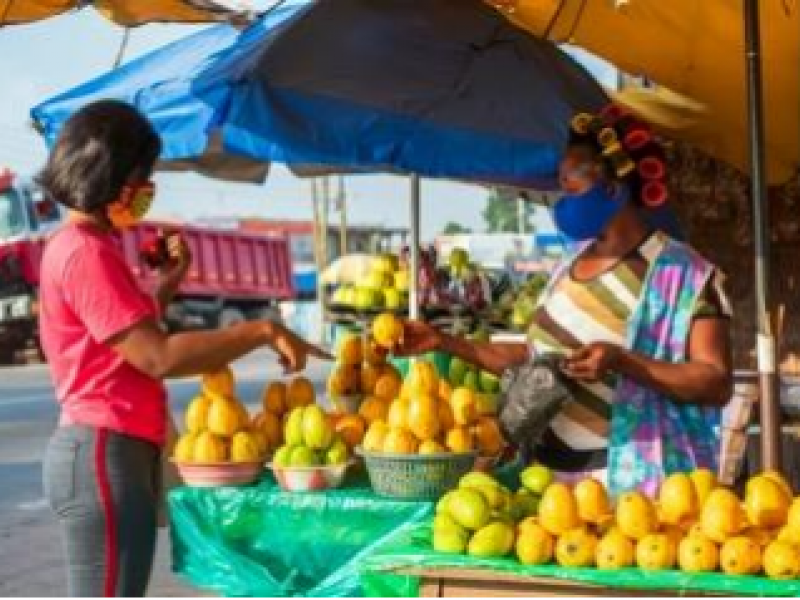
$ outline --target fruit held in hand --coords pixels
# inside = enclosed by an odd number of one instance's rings
[[[372,326],[372,336],[378,345],[388,350],[390,350],[398,346],[402,338],[404,329],[402,321],[398,317],[391,313],[383,313],[374,319]]]

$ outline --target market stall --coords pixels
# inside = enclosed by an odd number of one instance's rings
[[[356,407],[327,421],[306,383],[271,382],[289,387],[284,396],[265,391],[263,413],[243,416],[232,382],[223,391],[204,385],[174,456],[191,484],[233,484],[226,476],[244,471],[243,487],[181,488],[171,494],[175,568],[194,582],[230,594],[287,595],[412,594],[478,590],[487,594],[515,591],[532,595],[554,590],[560,581],[570,581],[571,591],[596,590],[579,586],[610,584],[679,595],[692,591],[797,595],[796,582],[782,583],[754,577],[763,565],[748,562],[747,575],[685,575],[676,570],[676,558],[659,562],[657,575],[632,569],[632,556],[617,570],[606,572],[589,567],[595,556],[579,567],[552,555],[524,568],[515,558],[516,526],[532,516],[548,496],[549,482],[533,491],[513,480],[468,487],[463,479],[473,468],[489,470],[504,456],[488,391],[452,381],[451,368],[420,360],[402,383],[394,367],[368,358],[370,340],[383,338],[372,326],[373,338],[346,337],[328,382],[328,397],[344,406],[357,380]],[[483,80],[475,73],[475,89],[497,89],[490,106],[500,106],[497,131],[486,133],[486,107],[456,105],[455,113],[475,112],[484,122],[473,130],[450,114],[428,130],[391,116],[383,128],[364,129],[363,124],[386,116],[381,100],[352,88],[321,100],[314,89],[296,89],[296,70],[280,70],[280,56],[296,56],[299,50],[271,31],[274,26],[284,35],[293,17],[305,15],[294,41],[313,38],[327,53],[331,47],[318,38],[340,14],[317,10],[311,19],[314,6],[330,8],[333,3],[288,3],[244,34],[221,28],[170,48],[170,60],[154,55],[34,111],[50,140],[68,109],[114,91],[119,98],[136,99],[152,110],[155,126],[174,130],[173,114],[158,114],[159,102],[174,105],[164,88],[184,94],[189,135],[166,141],[167,160],[183,161],[204,155],[220,135],[226,148],[265,162],[324,163],[334,168],[391,169],[456,178],[507,182],[521,175],[552,173],[554,141],[563,140],[563,131],[535,131],[520,143],[520,126],[536,121],[505,114],[508,98],[524,98],[519,75],[531,66],[513,63],[499,70],[493,50],[509,40],[485,35],[500,32],[520,43],[517,30],[505,29],[476,7],[469,7],[492,78]],[[768,529],[758,540],[783,551],[782,526],[788,539],[796,533],[787,523],[791,495],[772,480],[763,484],[778,501],[779,518],[770,517],[747,528],[738,520],[715,544],[752,534],[737,545],[758,543],[749,528]],[[431,501],[460,486],[470,490],[472,504],[481,506],[481,519],[461,515],[450,528],[451,539],[436,541],[437,523]],[[579,528],[591,547],[607,534],[599,521],[572,515],[569,531],[545,530],[549,544]],[[655,508],[643,499],[650,525],[636,544],[652,534],[666,547],[679,542],[658,530],[674,523],[656,521]],[[411,176],[412,249],[419,247],[419,179]],[[469,547],[487,526],[499,531],[505,541],[489,550]],[[379,56],[373,70],[359,77],[373,90],[392,89],[374,83],[391,57]],[[150,96],[142,92],[140,79],[127,89],[125,75],[138,70],[154,76]],[[270,96],[298,109],[282,123],[265,102]],[[460,63],[443,68],[448,89],[467,80]],[[210,64],[195,53],[197,41],[212,45],[221,62]],[[355,127],[335,132],[325,127],[334,109]],[[571,115],[576,106],[548,94],[540,100]],[[691,519],[700,520],[704,503],[687,491]],[[175,68],[200,71],[195,82],[173,81]],[[407,425],[412,435],[381,431],[381,420]],[[534,115],[541,86],[531,86],[531,102],[517,107]],[[417,408],[404,413],[402,398],[406,382]],[[579,100],[584,106],[603,99],[593,87]],[[363,458],[370,479],[358,478],[354,455]],[[382,332],[398,336],[391,313],[381,312],[388,324]],[[425,114],[433,105],[444,112],[435,96],[419,102]],[[412,316],[419,307],[414,284],[408,289]],[[262,44],[276,53],[261,52],[262,65],[250,58]],[[267,454],[278,485],[262,470]],[[356,55],[340,58],[348,65],[365,56],[360,46]],[[561,489],[564,511],[577,500]],[[567,78],[578,84],[584,79],[565,65]],[[309,126],[301,135],[288,126],[295,121]],[[465,157],[454,148],[473,148],[478,157]],[[788,574],[796,581],[800,566],[790,562]],[[241,80],[258,83],[241,96]],[[412,251],[410,272],[418,272],[418,255]],[[531,163],[514,162],[513,156],[536,156]],[[476,50],[475,41],[449,41]],[[388,152],[386,137],[400,140]],[[508,68],[509,79],[501,84],[500,72]],[[205,480],[191,479],[198,466]],[[448,31],[465,31],[448,20]],[[690,537],[688,529],[680,529],[681,542]],[[512,147],[511,160],[500,151]],[[352,478],[340,479],[348,467]],[[510,124],[516,137],[508,141]]]

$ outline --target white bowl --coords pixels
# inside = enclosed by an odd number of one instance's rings
[[[308,492],[321,491],[338,487],[342,484],[348,468],[354,462],[351,460],[345,463],[338,465],[315,466],[305,467],[281,467],[274,464],[269,465],[279,485],[283,490],[291,492]]]

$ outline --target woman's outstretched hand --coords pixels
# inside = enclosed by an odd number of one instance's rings
[[[279,362],[283,367],[286,374],[295,373],[305,369],[309,357],[330,360],[333,358],[329,353],[315,345],[311,344],[283,326],[277,326],[278,330],[270,345],[279,355]]]
[[[400,356],[413,356],[423,354],[435,350],[439,348],[442,340],[442,334],[436,329],[430,325],[420,321],[406,320],[404,323],[404,329],[402,338],[397,347],[393,350],[393,354]]]

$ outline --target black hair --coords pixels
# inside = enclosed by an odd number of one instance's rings
[[[54,200],[80,212],[93,213],[106,206],[118,198],[123,188],[133,175],[147,180],[151,175],[161,151],[161,140],[147,119],[134,107],[123,102],[112,100],[103,100],[89,104],[71,116],[64,125],[43,169],[36,179],[46,193]]]

